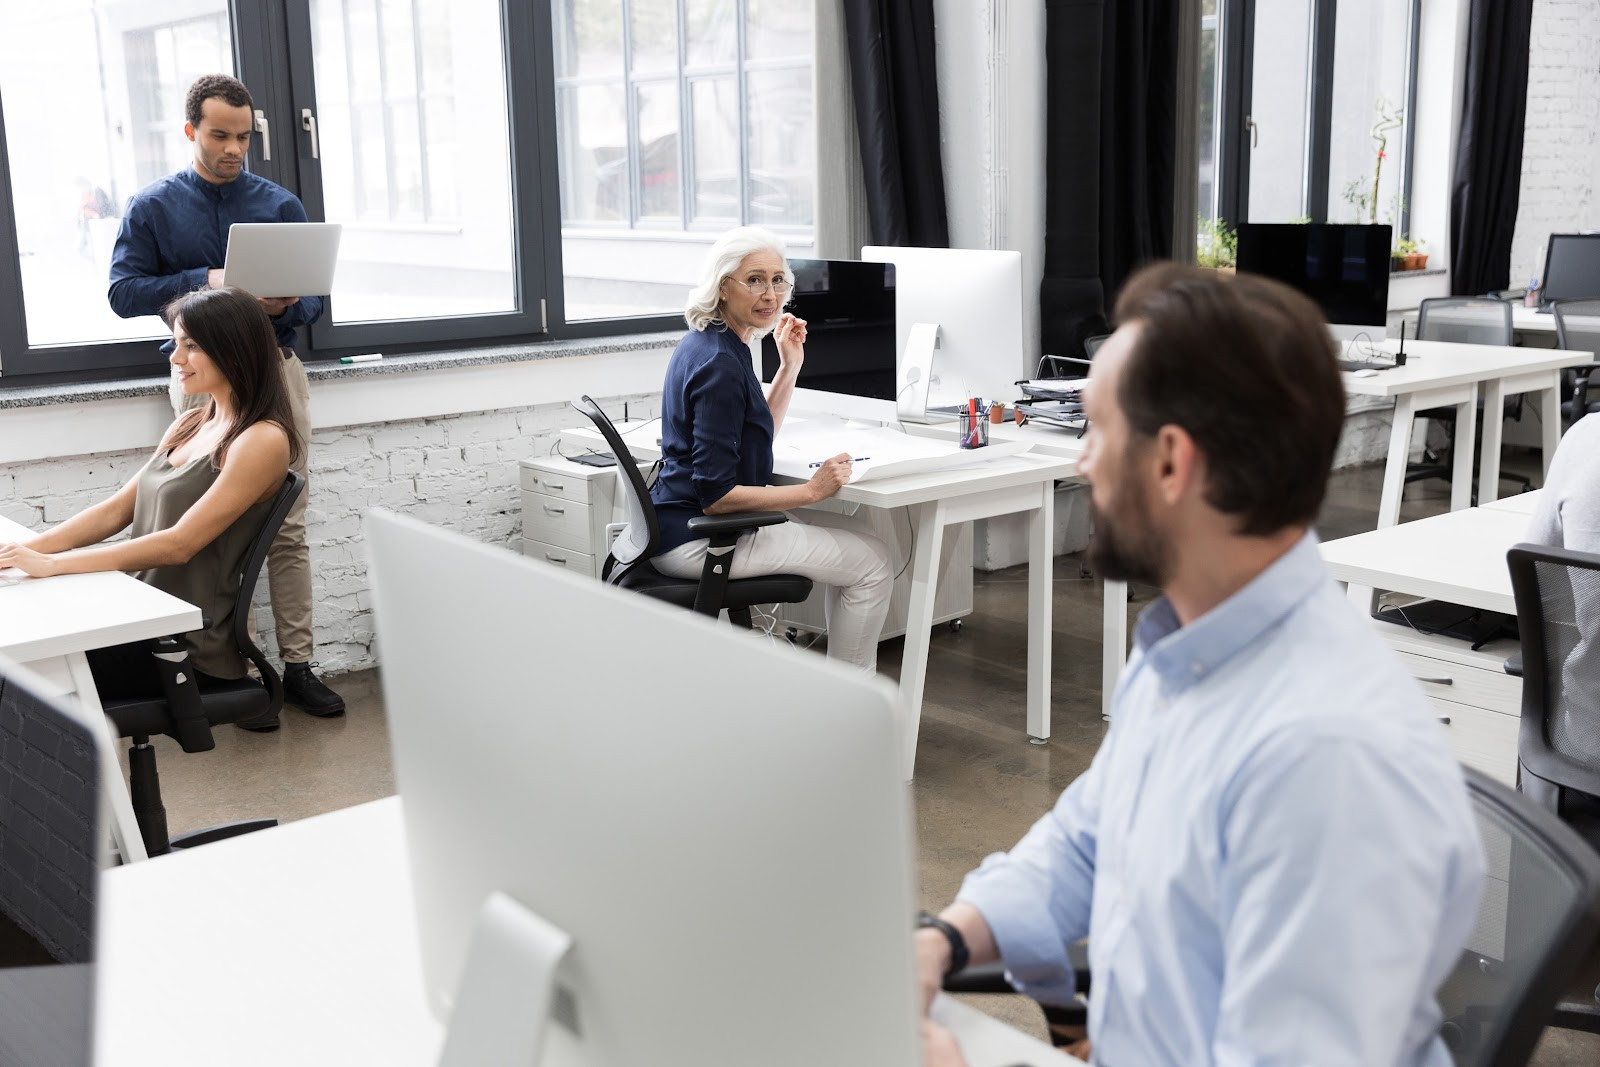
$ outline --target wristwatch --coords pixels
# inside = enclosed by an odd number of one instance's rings
[[[961,933],[954,925],[924,910],[917,915],[917,928],[936,928],[948,941],[951,952],[950,961],[945,973],[945,977],[963,971],[969,962],[969,950]]]

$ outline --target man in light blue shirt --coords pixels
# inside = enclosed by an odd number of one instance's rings
[[[1461,772],[1418,687],[1328,578],[1309,526],[1320,506],[1344,414],[1344,396],[1331,342],[1317,310],[1302,296],[1263,278],[1218,276],[1166,263],[1135,275],[1117,302],[1118,332],[1097,352],[1086,400],[1093,430],[1079,470],[1092,484],[1097,523],[1089,557],[1102,575],[1158,584],[1165,595],[1143,613],[1108,733],[1092,765],[1010,852],[989,856],[934,925],[917,931],[920,974],[928,997],[964,949],[975,963],[1001,958],[1016,986],[1045,1003],[1072,1003],[1074,983],[1064,946],[1087,935],[1093,980],[1088,1023],[1094,1062],[1108,1064],[1448,1065],[1435,995],[1474,926],[1484,863]],[[928,1024],[927,1063],[959,1063],[946,1037]]]

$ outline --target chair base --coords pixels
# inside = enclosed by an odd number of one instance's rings
[[[186,833],[172,839],[169,847],[174,851],[211,843],[278,826],[278,819],[253,819],[209,827]]]

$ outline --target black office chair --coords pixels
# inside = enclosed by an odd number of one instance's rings
[[[1513,343],[1513,310],[1510,303],[1487,297],[1426,298],[1420,305],[1416,333],[1417,340],[1505,346]],[[1418,417],[1444,424],[1449,442],[1442,458],[1426,453],[1422,462],[1408,465],[1405,483],[1435,478],[1452,481],[1455,447],[1455,407],[1439,407],[1418,412]],[[1505,398],[1500,418],[1521,419],[1523,394],[1515,394]],[[1502,471],[1501,478],[1519,484],[1524,492],[1532,488],[1531,479]],[[1487,417],[1479,400],[1480,419]]]
[[[1564,988],[1600,932],[1600,856],[1567,825],[1514,791],[1470,768],[1464,768],[1470,798],[1490,867],[1489,877],[1504,884],[1502,893],[1490,887],[1481,900],[1474,937],[1437,993],[1445,1020],[1440,1031],[1458,1067],[1514,1067],[1528,1062]],[[1059,1028],[1082,1029],[1087,1019],[1081,999],[1093,993],[1084,944],[1068,946],[1081,1004],[1068,1009],[1046,1008],[1053,1042],[1066,1045],[1077,1035],[1060,1033]],[[943,988],[950,993],[1014,993],[1000,966],[988,965],[947,977]]]
[[[658,520],[646,481],[614,425],[593,400],[585,395],[572,403],[596,425],[616,459],[628,524],[613,543],[602,570],[603,581],[715,617],[725,610],[735,624],[752,629],[751,608],[755,605],[802,602],[810,596],[813,581],[800,575],[778,574],[733,580],[729,578],[737,540],[745,532],[788,521],[783,512],[746,512],[724,516],[696,516],[687,524],[694,537],[709,537],[710,544],[700,579],[679,579],[662,574],[649,562],[657,553],[660,541]]]
[[[1552,301],[1558,349],[1571,351],[1586,351],[1600,356],[1600,298]],[[1563,385],[1568,397],[1562,404],[1563,427],[1568,427],[1584,415],[1600,411],[1600,394],[1590,398],[1590,380],[1595,370],[1600,369],[1600,360],[1563,371]]]
[[[251,820],[202,829],[170,839],[151,737],[159,733],[174,738],[185,752],[202,752],[215,748],[213,727],[273,716],[282,708],[283,686],[280,675],[252,640],[248,625],[256,583],[269,549],[296,498],[305,490],[306,477],[290,470],[243,561],[233,612],[233,638],[241,653],[256,667],[260,681],[248,677],[197,684],[192,670],[184,670],[171,657],[187,654],[181,636],[169,636],[149,642],[162,676],[164,692],[161,696],[107,701],[102,708],[122,736],[132,739],[128,757],[132,804],[148,854],[153,856],[274,826],[276,819]]]

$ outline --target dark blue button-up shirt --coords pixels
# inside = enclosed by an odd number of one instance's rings
[[[230,226],[235,222],[306,222],[307,214],[296,196],[268,180],[244,171],[235,181],[219,185],[206,181],[190,167],[155,182],[130,199],[121,223],[111,262],[109,300],[114,311],[123,318],[158,314],[176,296],[208,286],[208,271],[224,266]],[[296,328],[314,322],[323,312],[325,301],[319,296],[304,296],[272,320],[280,346],[293,347]],[[169,340],[161,348],[169,354],[174,344]]]
[[[662,467],[652,492],[660,528],[659,554],[692,540],[686,524],[738,485],[763,486],[770,484],[773,465],[774,423],[760,382],[756,377],[750,348],[724,327],[713,326],[686,334],[670,358],[664,383],[661,410]]]

